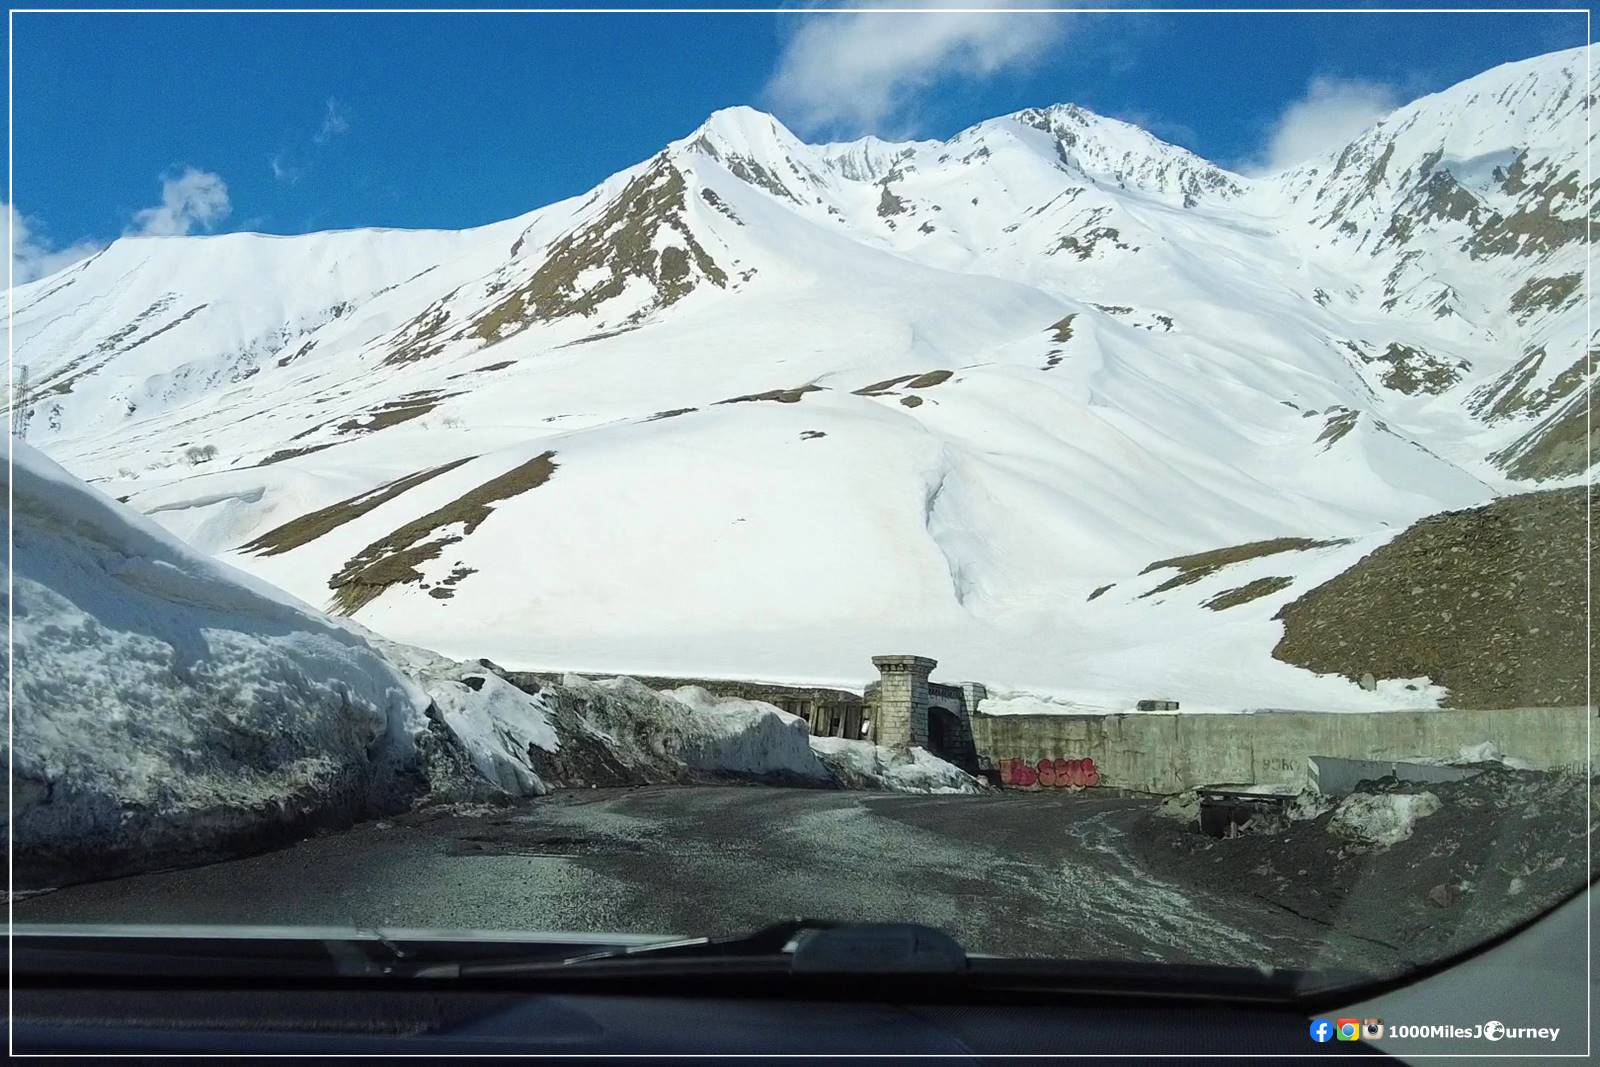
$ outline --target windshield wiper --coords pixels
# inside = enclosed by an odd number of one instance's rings
[[[558,960],[536,959],[449,963],[423,967],[410,973],[417,978],[467,978],[501,976],[545,976],[560,972],[589,974],[678,969],[687,964],[696,970],[748,970],[766,973],[817,974],[952,975],[967,972],[970,961],[961,946],[947,934],[931,927],[906,923],[867,923],[843,924],[813,920],[801,920],[767,926],[747,935],[725,938],[702,937],[592,952]]]
[[[204,981],[215,987],[304,980],[421,981],[431,985],[563,987],[578,983],[621,989],[714,990],[736,995],[880,996],[883,990],[998,997],[1110,995],[1281,1003],[1371,981],[1370,975],[1171,962],[1165,963],[1103,959],[1018,958],[966,953],[950,935],[928,926],[902,923],[843,923],[799,919],[731,937],[666,938],[647,935],[459,932],[453,936],[406,930],[37,927],[21,926],[15,931],[14,958],[19,987],[114,982],[134,977],[146,986]]]
[[[604,983],[686,983],[684,990],[706,983],[746,992],[814,989],[845,996],[852,989],[881,994],[886,977],[902,992],[937,992],[970,995],[1099,995],[1283,1003],[1351,984],[1361,976],[1336,972],[1315,972],[1205,964],[969,956],[949,934],[932,927],[907,923],[844,923],[803,920],[768,926],[746,935],[723,938],[701,937],[600,950],[563,958],[479,959],[422,966],[407,972],[417,979],[598,981]]]

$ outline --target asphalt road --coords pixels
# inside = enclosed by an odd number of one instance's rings
[[[745,786],[567,790],[513,809],[415,813],[313,838],[283,850],[233,862],[70,887],[15,902],[15,921],[327,925],[731,935],[787,918],[918,921],[947,929],[970,951],[999,954],[1295,966],[1382,966],[1370,944],[1346,943],[1326,927],[1246,899],[1231,899],[1152,877],[1134,865],[1121,841],[1150,801],[1082,794],[919,796]]]

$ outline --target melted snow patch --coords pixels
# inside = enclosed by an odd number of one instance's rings
[[[1513,770],[1535,770],[1535,765],[1524,759],[1503,753],[1493,741],[1486,741],[1474,744],[1462,744],[1454,757],[1444,757],[1424,755],[1412,756],[1398,762],[1438,766],[1467,766],[1486,763],[1497,763]]]
[[[1475,745],[1463,745],[1459,750],[1457,758],[1452,762],[1460,764],[1499,763],[1513,770],[1532,770],[1535,766],[1526,760],[1504,754],[1494,742],[1486,741]]]
[[[1328,832],[1350,841],[1379,848],[1386,848],[1410,837],[1417,821],[1438,811],[1442,805],[1436,794],[1424,791],[1419,793],[1353,794],[1340,802],[1328,824]]]

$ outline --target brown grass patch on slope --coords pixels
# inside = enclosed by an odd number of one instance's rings
[[[907,388],[922,389],[934,387],[950,379],[954,372],[949,370],[939,369],[919,374],[915,373],[902,375],[876,382],[852,391],[852,395],[869,396],[881,396],[890,394],[894,389],[903,385]]]
[[[459,291],[459,287],[431,304],[394,333],[390,350],[383,360],[383,365],[401,365],[430,358],[443,350],[448,339],[440,337],[452,321],[452,313],[448,305]]]
[[[853,390],[853,395],[870,396],[881,395],[901,384],[910,381],[918,375],[912,374],[907,374],[872,383],[859,389]]]
[[[1203,602],[1203,606],[1214,611],[1226,610],[1272,594],[1288,587],[1292,582],[1292,578],[1284,576],[1271,576],[1256,579],[1242,586],[1227,590]]]
[[[1073,323],[1076,313],[1064,316],[1050,327],[1051,335],[1051,340],[1058,344],[1064,344],[1070,340],[1073,334]]]
[[[953,371],[940,369],[928,372],[914,378],[906,383],[907,388],[918,389],[930,388],[938,385],[950,379],[953,375]]]
[[[1278,553],[1328,547],[1348,543],[1343,540],[1320,541],[1306,538],[1283,537],[1241,544],[1153,562],[1139,573],[1146,574],[1162,569],[1175,568],[1180,572],[1142,595],[1141,598],[1197,582],[1229,565]]]
[[[380,430],[426,415],[447,399],[461,394],[457,393],[441,394],[434,389],[410,395],[385,403],[363,416],[354,417],[339,424],[337,430],[342,433],[368,433]],[[365,422],[358,421],[363,417],[369,420]]]
[[[789,404],[799,402],[805,394],[822,390],[822,387],[809,384],[801,387],[789,389],[777,389],[734,397],[715,402],[719,405],[748,402],[765,401],[772,401]]]
[[[420,565],[439,556],[443,549],[471,534],[492,513],[494,503],[529,491],[547,482],[557,468],[554,451],[547,451],[484,483],[451,502],[408,523],[363,549],[329,580],[333,609],[349,616],[379,596],[391,586],[421,580]],[[442,528],[462,524],[460,533],[441,533]]]
[[[1425,517],[1342,573],[1291,602],[1278,613],[1285,632],[1272,654],[1278,659],[1313,671],[1356,679],[1368,671],[1378,678],[1426,677],[1448,689],[1447,706],[1481,708],[1582,705],[1585,701],[1587,656],[1598,651],[1585,640],[1585,534],[1589,492],[1582,486],[1509,496],[1480,507]]]
[[[410,489],[475,458],[470,456],[443,465],[411,474],[368,491],[298,517],[268,531],[237,549],[268,556],[286,552],[315,540],[340,526],[359,518]]]
[[[327,442],[329,443],[293,448],[283,449],[273,452],[253,466],[260,467],[273,464],[333,447],[340,442]]]

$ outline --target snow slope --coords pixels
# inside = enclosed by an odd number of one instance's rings
[[[1279,176],[1245,179],[1124,123],[1066,104],[986,120],[946,141],[807,146],[767,114],[734,107],[586,194],[476,231],[134,240],[17,291],[16,353],[29,381],[21,413],[32,442],[197,547],[398,641],[519,667],[860,684],[872,653],[909,649],[938,657],[941,677],[977,678],[1067,706],[1119,708],[1160,691],[1196,707],[1411,707],[1438,699],[1426,680],[1387,680],[1374,692],[1272,661],[1276,609],[1423,515],[1583,474],[1587,387],[1582,299],[1585,51],[1576,49],[1498,68],[1403,108],[1347,145]],[[1233,564],[1168,590],[1152,562],[1283,536],[1338,543]],[[1258,579],[1288,582],[1255,598],[1216,598]]]

